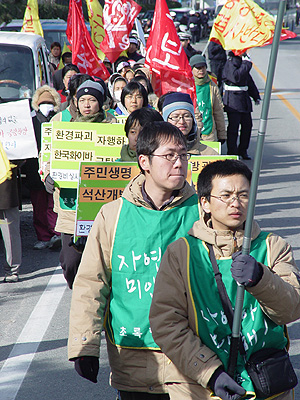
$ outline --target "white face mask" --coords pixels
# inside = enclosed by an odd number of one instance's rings
[[[121,100],[121,96],[122,90],[116,90],[118,91],[114,91],[114,99],[118,102],[122,101]]]
[[[39,109],[42,114],[46,117],[48,116],[50,112],[54,110],[54,105],[52,104],[40,104]]]

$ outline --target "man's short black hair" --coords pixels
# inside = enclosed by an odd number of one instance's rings
[[[127,137],[128,137],[128,135],[129,131],[136,121],[138,121],[142,128],[146,125],[146,123],[158,121],[163,121],[163,119],[160,113],[153,109],[148,107],[143,107],[140,109],[138,109],[132,112],[128,117],[126,121],[124,129]]]
[[[145,77],[141,75],[135,75],[131,82],[138,82],[142,84],[141,81],[145,81],[146,83],[147,88],[147,92],[148,94],[153,93],[153,88],[151,84],[149,79],[148,79],[145,74]]]
[[[142,107],[147,107],[148,105],[148,95],[146,90],[142,84],[138,82],[129,82],[123,89],[121,95],[121,102],[124,107],[125,105],[125,98],[127,95],[131,95],[136,91],[137,91],[142,95],[143,99],[143,103]]]
[[[68,58],[72,57],[72,53],[70,52],[66,52],[62,54],[61,59],[62,57],[62,62],[65,63],[66,59],[67,58]]]
[[[51,42],[50,49],[51,50],[55,47],[59,47],[61,50],[61,44],[58,42],[53,42],[52,44]]]
[[[180,145],[186,148],[186,140],[180,129],[173,125],[167,122],[161,121],[155,122],[147,123],[143,128],[139,134],[137,139],[136,150],[138,163],[142,173],[145,173],[141,167],[139,163],[139,155],[145,155],[150,156],[154,153],[157,148],[166,143],[171,142],[175,143],[176,145]],[[151,157],[150,160],[151,163]]]
[[[216,177],[225,177],[235,175],[243,175],[251,184],[252,173],[248,167],[242,162],[238,160],[228,159],[213,162],[205,166],[200,173],[198,177],[197,184],[197,190],[199,199],[205,197],[210,202],[210,196],[212,188],[212,180]]]

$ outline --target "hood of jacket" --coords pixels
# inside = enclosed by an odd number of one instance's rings
[[[45,86],[42,86],[35,91],[32,98],[32,108],[36,111],[40,110],[39,109],[39,107],[37,103],[39,98],[43,92],[50,92],[55,101],[54,109],[55,113],[56,113],[60,111],[61,99],[59,93],[53,88],[47,85],[43,85]]]
[[[188,234],[208,243],[214,246],[215,253],[217,258],[224,257],[229,257],[235,252],[241,250],[243,242],[244,234],[244,229],[240,229],[234,232],[234,233],[230,230],[216,230],[212,228],[211,219],[207,219],[205,214],[202,212],[201,218],[195,222],[193,226],[188,233]],[[261,231],[260,227],[255,220],[252,227],[251,240],[253,240],[258,236]]]
[[[142,173],[133,178],[130,182],[126,187],[123,193],[124,198],[132,203],[137,206],[141,206],[145,208],[151,209],[151,207],[144,199],[142,193],[142,186],[145,181],[145,177]],[[173,207],[179,205],[190,197],[195,194],[195,190],[189,185],[187,181],[186,181],[183,187],[178,194],[173,200],[170,206]]]

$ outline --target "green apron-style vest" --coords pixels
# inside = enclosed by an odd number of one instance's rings
[[[159,349],[154,341],[151,332],[149,321],[149,313],[152,299],[155,280],[160,264],[162,256],[169,244],[187,233],[195,221],[199,219],[199,212],[197,195],[193,195],[181,204],[172,208],[162,211],[152,210],[137,206],[123,198],[115,235],[111,259],[112,275],[112,284],[109,309],[105,323],[105,327],[111,342],[120,347],[144,349]]]
[[[62,114],[62,120],[60,121],[70,122],[70,121],[72,117],[72,116],[69,110],[68,109],[64,109],[66,110],[63,110],[61,116]]]
[[[212,133],[213,129],[213,115],[211,95],[211,91],[210,82],[208,82],[203,85],[196,85],[196,91],[198,108],[202,115],[203,121],[203,127],[201,131],[202,136],[203,135],[208,135]]]
[[[195,316],[197,334],[201,339],[203,343],[216,353],[226,369],[228,365],[229,357],[231,331],[223,309],[207,248],[204,242],[194,237],[188,235],[184,238],[188,248],[187,274],[188,278],[190,295],[193,303]],[[241,331],[243,343],[247,354],[246,358],[249,359],[250,355],[263,348],[275,348],[283,349],[288,341],[284,335],[284,327],[276,324],[264,314],[257,300],[245,290]],[[233,309],[235,304],[237,285],[231,274],[230,270],[232,259],[228,257],[216,260]],[[252,241],[250,253],[258,262],[268,265],[267,233],[262,231],[257,238]],[[255,398],[253,385],[246,371],[243,358],[239,356],[237,367],[237,381],[248,393],[251,398]]]

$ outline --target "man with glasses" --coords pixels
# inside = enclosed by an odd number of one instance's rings
[[[137,158],[141,173],[131,181],[125,189],[121,198],[103,206],[97,216],[90,232],[74,284],[70,316],[69,359],[75,362],[75,370],[83,377],[93,382],[97,382],[101,330],[104,324],[104,316],[108,352],[111,369],[111,385],[118,390],[120,400],[146,399],[168,400],[164,383],[164,373],[168,360],[153,340],[148,318],[156,276],[162,256],[168,244],[185,234],[199,217],[198,201],[194,189],[186,182],[189,155],[187,151],[184,137],[179,129],[169,123],[162,121],[145,125],[139,134],[136,146]]]
[[[213,82],[207,71],[207,64],[205,56],[198,54],[192,56],[189,60],[194,78],[196,87],[197,103],[198,107],[203,119],[203,127],[201,131],[202,140],[225,142],[227,135],[225,127],[225,123],[222,100],[218,86]]]
[[[204,213],[200,220],[196,222],[186,236],[169,245],[162,259],[159,272],[157,276],[150,313],[150,321],[153,337],[162,350],[172,361],[167,367],[166,382],[171,400],[210,400],[211,390],[221,399],[236,400],[241,399],[245,392],[253,398],[253,386],[245,368],[245,360],[238,358],[236,382],[226,372],[229,358],[231,330],[221,302],[212,264],[209,254],[214,253],[230,301],[234,306],[237,284],[244,285],[246,289],[241,330],[247,357],[264,347],[283,349],[287,344],[283,325],[300,318],[300,297],[299,272],[295,264],[290,246],[279,236],[261,231],[257,223],[253,223],[250,255],[243,255],[241,251],[244,234],[244,228],[247,212],[251,179],[251,171],[239,160],[224,160],[208,164],[199,175],[197,185],[199,199]],[[275,398],[282,400],[292,399],[292,393],[287,392]]]

